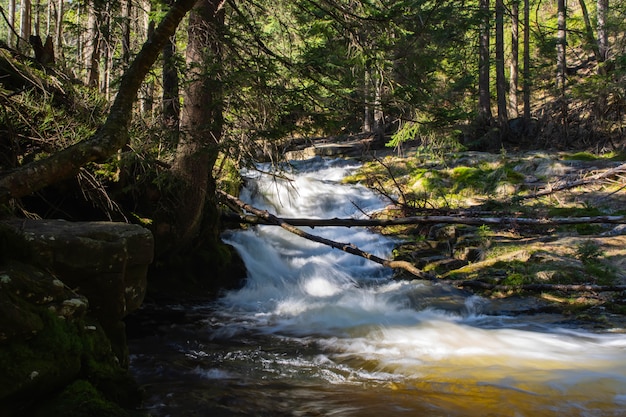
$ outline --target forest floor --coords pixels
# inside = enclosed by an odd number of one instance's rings
[[[626,286],[626,225],[598,221],[599,216],[622,216],[626,214],[626,170],[623,153],[598,156],[585,153],[531,151],[510,153],[453,152],[436,154],[414,147],[405,149],[400,154],[391,150],[377,151],[377,155],[348,181],[363,183],[393,199],[381,217],[397,217],[423,215],[442,215],[468,217],[553,219],[558,218],[590,218],[588,222],[576,224],[517,224],[513,221],[479,226],[463,224],[417,224],[408,226],[380,228],[381,233],[402,239],[394,252],[395,259],[409,261],[436,279],[482,295],[490,300],[484,312],[529,315],[563,325],[582,326],[605,331],[626,332],[626,291],[619,286]],[[400,278],[413,279],[406,274],[398,274]]]

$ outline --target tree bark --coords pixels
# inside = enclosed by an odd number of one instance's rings
[[[489,0],[480,0],[479,10],[481,14],[482,23],[480,32],[479,55],[479,87],[479,117],[484,123],[488,123],[492,120],[490,90],[490,50],[490,13]]]
[[[514,118],[518,117],[518,100],[519,78],[519,0],[511,0],[511,53],[510,68],[509,91],[509,113],[510,117]]]
[[[64,0],[58,0],[56,10],[56,27],[55,36],[56,40],[55,44],[56,50],[55,55],[58,61],[62,63],[64,62],[63,55],[63,29],[64,7]]]
[[[8,5],[8,25],[9,25],[7,37],[7,44],[10,48],[14,46],[15,25],[16,7],[16,0],[9,0]]]
[[[176,208],[176,247],[181,248],[188,246],[199,233],[203,220],[218,222],[219,219],[215,194],[216,185],[212,175],[212,170],[218,155],[222,131],[222,88],[220,79],[222,46],[221,41],[223,21],[223,0],[200,0],[189,16],[188,43],[186,52],[187,84],[183,92],[183,105],[180,122],[180,135],[174,164],[172,168],[173,174],[181,180],[180,200],[181,204]],[[210,242],[218,242],[218,229],[217,224],[205,226],[205,231],[212,235],[207,237]],[[205,208],[214,211],[213,215],[205,212]]]
[[[126,68],[130,62],[131,50],[131,39],[130,41],[131,26],[132,0],[124,0],[121,5],[122,31],[122,60],[124,68]]]
[[[599,47],[599,43],[596,41],[586,5],[584,0],[579,0],[579,2],[585,25],[585,36],[588,46],[592,51],[598,63],[604,61],[600,54]]]
[[[163,19],[152,38],[148,40],[127,70],[121,80],[119,91],[103,126],[91,137],[56,153],[47,158],[36,161],[9,172],[0,173],[0,203],[6,203],[12,198],[18,198],[28,195],[49,185],[77,174],[80,168],[90,162],[101,161],[110,156],[127,144],[129,138],[128,131],[132,113],[132,107],[139,88],[149,70],[156,60],[165,42],[172,36],[183,17],[195,4],[196,0],[178,0]]]
[[[609,0],[597,0],[597,28],[598,46],[599,52],[600,62],[604,62],[608,59],[609,47],[609,39],[607,27],[607,19],[609,7]]]
[[[180,114],[179,89],[179,79],[176,52],[176,38],[174,34],[166,43],[162,51],[162,64],[163,68],[162,81],[163,85],[162,100],[162,127],[167,131],[168,140],[172,145],[177,143],[179,138]]]
[[[504,45],[504,0],[496,0],[495,10],[496,14],[496,20],[495,24],[496,28],[496,40],[495,44],[496,52],[496,57],[495,61],[496,69],[496,86],[497,96],[498,118],[498,123],[503,131],[506,130],[508,118],[507,109],[505,68]]]
[[[523,101],[523,116],[527,127],[531,118],[530,95],[530,87],[531,83],[530,74],[530,9],[529,0],[524,0],[524,9],[523,14],[524,22],[523,45]]]
[[[85,84],[92,88],[97,88],[99,85],[99,72],[100,52],[99,13],[94,0],[88,0],[86,4],[86,8],[88,16],[87,31],[87,37],[83,48],[83,52],[85,60],[85,67],[86,71],[85,78]]]
[[[21,0],[20,15],[20,39],[27,43],[29,41],[31,33],[31,0]],[[21,46],[18,39],[18,48],[26,48],[26,45]]]
[[[566,97],[566,73],[567,69],[566,54],[566,29],[567,31],[566,21],[567,11],[566,0],[558,0],[557,35],[557,42],[556,46],[557,54],[557,68],[556,87],[559,94],[559,100],[561,103],[561,123],[566,125],[567,121],[568,107]]]

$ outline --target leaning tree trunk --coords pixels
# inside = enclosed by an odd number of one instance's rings
[[[183,105],[180,122],[180,135],[174,164],[172,168],[173,174],[181,180],[179,199],[180,203],[176,208],[174,242],[167,242],[175,245],[175,249],[183,249],[190,246],[199,235],[204,221],[208,222],[202,231],[209,235],[202,236],[210,243],[218,242],[218,217],[215,190],[215,182],[212,176],[212,169],[217,158],[222,129],[222,90],[220,82],[221,58],[221,49],[220,34],[223,24],[222,0],[200,0],[189,16],[188,42],[186,56],[188,83],[183,93]]]
[[[30,194],[47,186],[76,175],[81,167],[91,162],[105,160],[128,143],[129,136],[128,130],[131,119],[133,105],[139,88],[145,77],[157,58],[166,41],[174,34],[178,25],[184,16],[195,4],[196,0],[178,0],[163,19],[151,38],[146,41],[141,50],[122,77],[117,95],[104,125],[91,137],[54,154],[47,158],[38,160],[8,172],[0,172],[0,204],[6,203],[12,198],[19,198]]]

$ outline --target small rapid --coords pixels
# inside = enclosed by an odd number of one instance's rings
[[[379,416],[384,413],[412,416],[616,416],[626,414],[626,338],[623,334],[597,333],[536,322],[528,317],[482,314],[489,301],[459,290],[428,282],[393,280],[391,271],[365,259],[303,239],[273,225],[226,232],[222,238],[238,250],[249,273],[243,288],[226,292],[217,301],[201,305],[171,307],[182,309],[193,319],[160,329],[159,334],[133,343],[132,368],[148,391],[147,410],[155,415],[190,416]],[[365,187],[341,184],[341,179],[359,167],[354,161],[316,159],[293,163],[289,171],[278,176],[246,171],[247,184],[241,199],[283,217],[362,217],[383,207],[385,202]],[[331,240],[353,244],[380,257],[389,258],[396,241],[362,228],[325,227],[305,230]]]

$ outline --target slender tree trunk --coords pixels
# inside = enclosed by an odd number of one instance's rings
[[[121,6],[122,28],[122,58],[123,68],[127,67],[130,61],[131,49],[130,43],[131,23],[130,19],[132,11],[132,0],[124,0]]]
[[[141,0],[141,5],[134,10],[140,10],[140,14],[137,20],[138,28],[137,32],[141,34],[141,39],[148,39],[151,37],[154,30],[154,22],[150,17],[154,10],[154,6],[150,0]],[[152,118],[153,107],[154,83],[152,80],[148,80],[143,84],[139,93],[139,99],[140,111],[144,118]]]
[[[524,22],[523,45],[523,113],[524,120],[527,128],[531,118],[530,93],[531,95],[530,86],[531,81],[530,78],[530,9],[529,0],[524,0],[523,13]]]
[[[33,33],[34,35],[39,37],[40,35],[40,19],[41,5],[40,0],[36,0],[34,10],[34,28]]]
[[[56,17],[56,43],[55,41],[56,49],[55,56],[57,57],[57,61],[64,64],[63,53],[63,29],[64,7],[64,0],[58,0],[57,4]]]
[[[510,117],[514,118],[518,117],[518,100],[519,78],[519,0],[511,0],[511,53],[510,68],[509,91],[509,113]]]
[[[217,158],[222,131],[222,88],[220,79],[222,46],[221,41],[223,25],[223,0],[199,0],[198,4],[191,12],[189,18],[188,41],[186,53],[187,83],[183,93],[183,105],[180,122],[181,131],[174,164],[172,168],[173,174],[182,181],[180,205],[176,208],[177,212],[176,237],[175,248],[188,248],[199,235],[204,222],[205,239],[209,242],[218,243],[218,220],[215,182],[212,176],[212,169]]]
[[[31,32],[31,0],[21,0],[20,15],[20,39],[26,44],[22,45],[20,43],[18,39],[18,49],[26,49],[30,38]]]
[[[111,16],[113,12],[113,5],[108,1],[105,6],[104,15],[100,14],[101,26],[101,37],[100,46],[103,54],[102,58],[103,68],[103,72],[101,75],[100,85],[101,85],[100,89],[104,94],[108,101],[111,97],[110,84],[112,69],[112,60],[113,56],[111,47],[112,43],[111,34]]]
[[[603,59],[600,55],[598,44],[596,41],[586,5],[584,0],[579,0],[579,2],[585,25],[585,36],[588,46],[592,51],[598,63],[603,61]]]
[[[369,65],[366,65],[364,71],[363,91],[364,103],[364,111],[363,126],[362,131],[365,133],[371,133],[373,130],[373,114],[371,106],[371,83],[372,85],[371,69]]]
[[[375,90],[373,114],[374,124],[374,130],[377,136],[380,134],[381,138],[384,133],[384,112],[382,107],[383,85],[383,76],[382,71],[379,71],[377,78],[375,79],[374,86]]]
[[[606,25],[609,7],[609,0],[597,0],[597,28],[598,46],[599,52],[600,62],[605,62],[609,57],[609,40],[608,33]]]
[[[566,35],[567,25],[566,27],[567,5],[566,0],[558,0],[558,14],[557,23],[558,29],[556,50],[557,48],[557,69],[556,86],[558,93],[559,91],[561,106],[561,123],[565,125],[567,124],[568,106],[566,98],[566,45],[567,40]]]
[[[46,13],[46,36],[51,36],[52,18],[53,1],[49,0],[47,4]]]
[[[498,117],[498,122],[502,130],[506,128],[508,119],[506,93],[507,88],[505,74],[504,40],[504,4],[503,0],[496,0],[496,20],[495,24],[496,28],[496,82],[497,97]]]
[[[162,100],[162,127],[166,130],[170,144],[177,144],[180,122],[179,82],[176,52],[176,38],[174,34],[165,45],[162,52],[163,73],[162,78],[163,87]]]
[[[76,39],[77,44],[76,47],[76,60],[79,74],[83,75],[84,68],[83,67],[85,61],[84,56],[84,47],[85,41],[83,37],[84,31],[81,30]],[[75,23],[77,28],[81,28],[81,21],[83,9],[82,10],[80,2],[78,2],[76,6],[77,10]],[[58,1],[64,1],[60,0]]]
[[[9,0],[8,7],[8,24],[9,26],[7,39],[7,43],[9,47],[14,47],[14,42],[15,35],[14,37],[15,26],[16,8],[16,4],[15,0]]]
[[[480,32],[479,57],[479,117],[483,123],[488,123],[492,120],[490,90],[490,38],[490,11],[489,0],[480,0],[480,11],[482,20],[482,24]]]
[[[86,3],[88,16],[87,31],[87,37],[84,44],[83,52],[85,60],[85,65],[86,73],[85,84],[93,88],[97,88],[99,81],[100,45],[99,20],[99,14],[97,9],[96,9],[94,0],[91,0]]]

